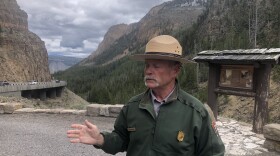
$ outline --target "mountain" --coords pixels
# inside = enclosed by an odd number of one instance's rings
[[[148,40],[154,36],[161,34],[169,34],[175,36],[180,42],[183,48],[183,52],[184,56],[191,58],[201,51],[206,50],[245,49],[256,47],[261,48],[280,47],[280,13],[277,8],[280,8],[280,1],[270,0],[252,0],[248,1],[232,0],[210,0],[205,3],[205,1],[190,1],[176,0],[167,2],[153,8],[138,22],[124,26],[123,36],[117,36],[114,41],[107,43],[98,54],[92,56],[84,62],[88,65],[80,64],[65,71],[54,75],[60,79],[66,79],[70,89],[90,102],[107,103],[124,103],[132,96],[145,90],[143,83],[143,62],[134,62],[128,59],[128,55],[144,52],[145,45]],[[204,102],[207,98],[207,92],[206,87],[200,87],[200,83],[207,82],[208,76],[208,67],[201,63],[198,77],[197,67],[193,65],[184,66],[179,77],[179,81],[183,89],[191,93]],[[276,67],[273,72],[274,81],[280,81],[280,69]],[[107,35],[114,31],[110,30]],[[104,43],[107,37],[104,37]]]
[[[50,72],[48,66],[48,57],[44,42],[35,34],[28,30],[27,13],[20,9],[20,8],[15,0],[1,0],[0,7],[0,63],[1,61],[0,69],[1,73],[0,76],[0,80],[15,81],[26,81],[30,80],[45,81],[50,81],[51,77]]]
[[[97,50],[91,55],[80,63],[62,72],[59,72],[53,75],[58,79],[67,80],[68,86],[71,90],[90,102],[107,103],[124,103],[132,96],[145,90],[145,87],[143,83],[143,63],[132,61],[126,56],[137,53],[143,53],[146,43],[153,37],[162,34],[170,34],[180,39],[184,37],[182,31],[191,28],[205,9],[206,2],[201,0],[174,0],[154,7],[138,22],[126,25],[127,24],[121,24],[113,26],[110,28],[104,37]],[[183,68],[189,72],[184,72],[181,74],[182,80],[180,82],[186,90],[192,90],[196,89],[196,83],[194,81],[196,77],[194,73],[196,68],[193,64]],[[186,47],[184,50],[184,55],[190,53]]]
[[[49,55],[48,58],[50,73],[52,74],[59,71],[63,71],[73,66],[82,60],[82,58],[73,57],[60,55]]]
[[[78,65],[55,75],[59,79],[67,80],[69,89],[82,96],[86,101],[111,104],[116,103],[125,103],[131,97],[144,91],[146,88],[143,84],[143,70],[144,64],[140,62],[134,62],[128,59],[127,55],[135,53],[143,53],[145,44],[153,35],[162,34],[170,34],[178,38],[183,48],[185,57],[191,58],[201,51],[206,50],[246,49],[255,48],[275,48],[280,47],[280,1],[274,0],[250,0],[246,1],[236,0],[208,0],[202,13],[198,16],[196,21],[190,26],[183,24],[181,26],[174,28],[175,23],[169,23],[164,16],[173,16],[173,21],[179,15],[171,11],[181,9],[191,10],[198,3],[186,1],[175,0],[155,7],[143,18],[137,23],[131,24],[132,31],[119,37],[114,43],[107,45],[102,52],[88,60],[89,66]],[[203,64],[199,64],[199,74],[197,71],[197,66],[189,64],[183,67],[178,79],[182,89],[192,94],[203,102],[207,101],[207,91],[208,69],[207,65]],[[252,98],[222,95],[219,98],[219,114],[225,116],[247,122],[252,122],[254,106],[254,99]],[[280,96],[279,92],[280,84],[280,66],[275,64],[271,76],[269,99],[269,122],[280,123],[280,116],[279,112],[280,104]],[[117,56],[123,56],[118,58]]]
[[[95,63],[94,61],[95,57],[96,57],[101,54],[105,51],[119,39],[123,35],[128,33],[130,29],[128,25],[126,24],[119,24],[111,27],[109,29],[105,35],[103,40],[98,46],[97,50],[94,52],[88,57],[82,61],[79,65],[94,65]]]
[[[81,62],[80,65],[96,65],[107,64],[131,54],[134,53],[142,52],[144,46],[149,39],[160,34],[168,34],[172,33],[177,30],[183,28],[185,29],[191,27],[193,23],[195,23],[199,15],[202,14],[206,2],[202,0],[175,0],[177,1],[166,2],[162,4],[151,9],[139,22],[126,25],[125,24],[115,25],[110,28],[104,37],[104,40],[100,44],[97,50],[94,52],[86,59]]]

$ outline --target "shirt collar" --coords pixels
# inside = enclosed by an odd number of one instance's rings
[[[139,107],[140,109],[144,109],[148,111],[153,117],[154,119],[156,118],[156,114],[155,114],[153,102],[152,100],[155,100],[152,98],[151,89],[147,89],[145,93],[143,95],[141,100],[140,101]],[[168,102],[173,101],[180,98],[179,95],[180,85],[179,87],[178,81],[176,78],[176,84],[174,89],[167,98],[165,102],[166,103],[170,103]]]
[[[150,92],[153,102],[155,101],[162,104],[168,101],[170,96],[171,96],[174,91],[176,87],[176,84],[173,89],[162,101],[158,100],[151,89],[150,88]]]

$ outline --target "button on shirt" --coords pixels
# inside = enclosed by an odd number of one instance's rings
[[[150,91],[151,95],[154,108],[154,109],[156,116],[157,116],[161,105],[165,103],[173,92],[174,92],[175,88],[168,94],[168,96],[161,101],[157,99],[153,92],[151,91],[153,90]]]

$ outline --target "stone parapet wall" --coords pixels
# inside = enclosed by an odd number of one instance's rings
[[[124,105],[119,104],[113,105],[104,105],[96,104],[92,104],[88,106],[87,107],[87,115],[92,116],[100,116],[113,117],[117,117],[123,106]]]
[[[111,117],[116,118],[121,110],[123,106],[124,105],[119,104],[113,105],[93,104],[87,106],[86,110],[65,109],[60,108],[56,109],[45,109],[27,108],[23,108],[22,109],[23,105],[19,103],[0,103],[0,114],[4,114],[21,113],[40,113],[59,114],[74,114],[79,115],[98,116]]]
[[[68,109],[44,109],[28,108],[21,108],[23,109],[19,109],[14,112],[15,113],[41,113],[56,114],[69,114],[82,115],[86,115],[86,110],[82,110]]]
[[[264,143],[264,147],[268,148],[267,149],[275,151],[280,152],[280,124],[269,124],[265,126],[264,126],[263,130],[264,136],[266,139]]]

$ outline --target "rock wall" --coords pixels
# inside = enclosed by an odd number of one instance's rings
[[[20,9],[20,8],[15,0],[1,0],[0,7],[0,72],[0,81],[6,80],[7,81],[13,81],[13,82],[34,80],[41,81],[50,81],[51,77],[48,66],[48,57],[44,42],[35,34],[28,30],[27,13]]]

